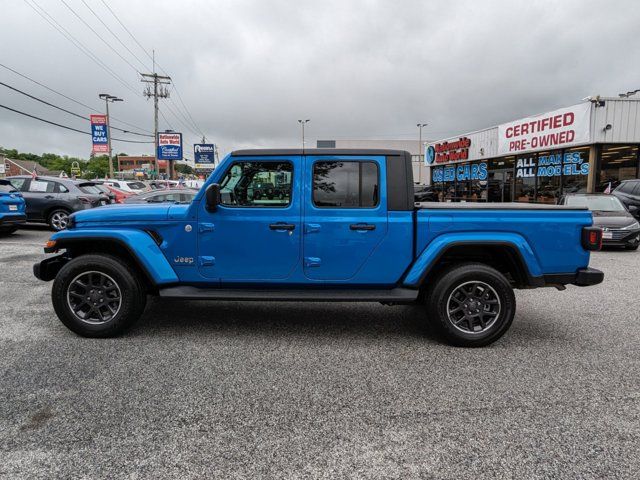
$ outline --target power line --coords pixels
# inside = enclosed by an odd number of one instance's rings
[[[86,1],[87,0],[82,0],[82,2],[87,8],[100,22],[109,32],[145,69],[148,70],[148,68],[132,50],[128,48],[128,46],[121,40],[119,36],[114,33],[111,29],[104,21],[90,6]]]
[[[175,103],[171,101],[171,103],[182,117],[181,119],[168,104],[165,104],[170,113],[184,126],[193,133],[197,136],[199,136],[203,134],[194,129],[189,123],[187,118],[179,109]]]
[[[57,109],[66,113],[77,117],[86,120],[90,120],[90,118],[76,113],[63,108],[58,106],[39,98],[25,92],[2,82],[0,82],[0,86],[1,85],[12,90],[30,98],[44,104]],[[127,130],[122,129],[117,127],[110,127],[121,132],[136,135],[148,137],[153,137],[153,135],[144,134]]]
[[[29,114],[25,112],[17,110],[7,106],[0,104],[0,107],[18,114],[32,118],[40,121],[46,123],[65,129],[77,132],[83,134],[91,136],[91,133],[71,127],[64,125]],[[114,138],[111,140],[122,142],[131,143],[146,144],[153,143],[155,142],[130,140]]]
[[[51,88],[44,84],[3,64],[0,63],[0,67],[4,68],[21,77],[41,87],[46,89],[51,92],[92,111],[98,113],[102,113],[101,111],[94,108]],[[123,124],[140,130],[144,132],[151,133],[150,131],[127,122],[117,118],[111,115],[111,119]]]
[[[29,0],[24,0],[27,5],[32,9],[62,35],[95,63],[103,69],[124,86],[133,92],[134,94],[139,95],[139,93],[128,84],[94,54],[80,42],[67,30],[62,26],[42,7],[34,0],[30,0],[34,4],[32,5]]]
[[[105,1],[106,0],[101,0],[105,6],[120,25],[129,35],[133,40],[147,56],[150,59],[154,62],[154,65],[158,65],[158,67],[165,75],[169,76],[166,70],[160,65],[155,62],[154,56],[147,51],[144,47],[137,39],[134,34],[130,31],[113,10]],[[203,132],[199,127],[193,118],[191,114],[183,100],[180,93],[175,84],[175,81],[173,81],[173,87],[177,94],[179,100],[188,116],[190,117],[196,130],[199,132],[197,135],[205,136]],[[179,110],[178,106],[175,107]],[[86,0],[82,0],[83,2]]]
[[[60,0],[71,12],[75,16],[110,49],[121,59],[126,63],[132,68],[133,68],[136,73],[139,73],[139,70],[131,63],[126,59],[108,42],[97,32],[64,0]]]
[[[168,125],[169,129],[174,130],[174,128],[173,127],[164,114],[164,113],[159,107],[159,112],[162,117],[166,123]]]

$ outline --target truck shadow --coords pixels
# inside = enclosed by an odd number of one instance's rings
[[[138,335],[161,332],[181,333],[194,332],[203,333],[266,334],[324,336],[351,334],[358,336],[373,337],[388,335],[419,338],[439,344],[438,339],[427,323],[424,310],[421,306],[413,305],[386,306],[375,303],[297,303],[283,302],[179,301],[150,297],[144,315],[128,335]]]

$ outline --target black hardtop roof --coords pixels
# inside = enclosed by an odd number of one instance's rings
[[[329,156],[338,155],[346,155],[361,156],[365,155],[374,156],[398,156],[411,155],[407,152],[402,150],[380,149],[347,149],[325,148],[310,148],[308,149],[253,149],[237,150],[232,152],[231,156],[235,157],[246,156],[285,156],[308,155],[315,155],[320,156],[325,155]]]

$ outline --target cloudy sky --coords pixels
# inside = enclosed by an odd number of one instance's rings
[[[112,108],[113,125],[142,132],[153,131],[153,103],[143,97],[139,73],[152,69],[150,54],[155,49],[159,73],[168,73],[176,83],[169,100],[161,100],[160,128],[184,132],[187,146],[197,141],[202,132],[224,152],[237,148],[300,146],[298,118],[309,118],[308,139],[314,146],[316,139],[348,138],[410,139],[417,138],[416,122],[430,123],[423,136],[433,140],[576,103],[591,94],[612,95],[639,88],[638,63],[640,14],[635,1],[426,1],[186,0],[2,0],[3,22],[0,36],[0,81],[84,117],[105,106],[96,96],[103,91],[126,99]],[[38,153],[49,152],[88,157],[91,137],[52,126],[0,108],[0,146]],[[89,131],[88,122],[38,102],[0,85],[0,104],[83,131]],[[153,153],[150,144],[114,143],[114,151],[134,154]],[[79,105],[4,68],[10,68],[85,105]],[[114,132],[113,137],[142,140],[147,138]],[[118,19],[131,31],[133,37],[124,30]]]

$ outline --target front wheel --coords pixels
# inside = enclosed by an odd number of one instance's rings
[[[625,246],[625,249],[630,250],[638,250],[640,244],[638,244],[632,245],[634,244],[629,244]]]
[[[499,339],[509,328],[514,318],[516,302],[513,290],[509,282],[500,272],[484,264],[471,263],[453,266],[436,278],[426,292],[425,299],[428,318],[445,340],[452,345],[466,347],[479,347],[487,345]]]
[[[135,272],[119,259],[108,255],[83,255],[68,262],[60,271],[54,281],[52,291],[52,301],[55,312],[65,326],[79,335],[86,337],[111,337],[122,333],[134,324],[144,310],[146,303],[146,292]]]

